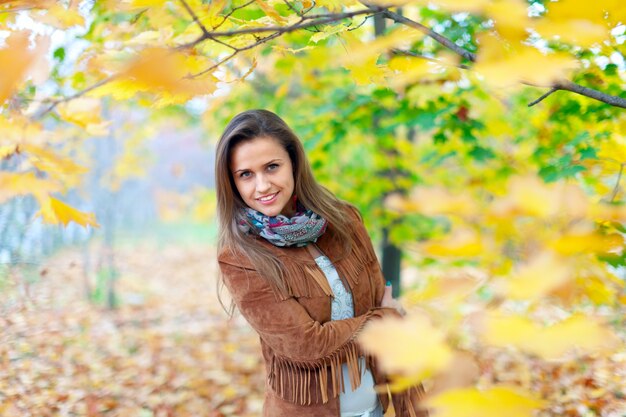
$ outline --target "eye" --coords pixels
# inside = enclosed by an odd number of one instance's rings
[[[280,166],[278,164],[274,163],[273,162],[272,164],[268,165],[267,169],[271,171],[276,169]]]
[[[251,174],[251,172],[249,171],[244,171],[239,174],[239,178],[248,178]]]

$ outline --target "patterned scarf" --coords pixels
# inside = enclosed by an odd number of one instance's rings
[[[239,224],[240,229],[246,233],[250,233],[250,228],[249,224],[252,224],[255,232],[276,246],[285,247],[295,246],[298,247],[306,246],[309,242],[316,242],[319,237],[324,233],[327,227],[327,220],[296,202],[296,213],[291,218],[281,214],[273,217],[270,217],[250,208],[244,210],[243,217],[247,218],[248,222],[242,219]]]

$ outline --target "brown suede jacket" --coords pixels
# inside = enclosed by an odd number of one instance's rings
[[[266,369],[266,389],[263,417],[340,417],[339,394],[344,387],[359,386],[361,373],[358,367],[358,356],[365,356],[367,364],[373,375],[376,385],[386,386],[387,379],[379,369],[374,358],[364,353],[356,341],[359,332],[369,320],[398,314],[395,309],[380,307],[385,283],[369,236],[356,209],[350,208],[347,213],[353,220],[353,245],[349,254],[345,254],[330,226],[317,242],[317,246],[333,263],[346,287],[352,293],[355,317],[350,319],[331,321],[331,301],[332,291],[325,277],[306,248],[278,248],[262,238],[250,237],[274,252],[283,263],[288,292],[284,293],[259,274],[246,256],[224,248],[217,257],[225,284],[240,312],[259,335]],[[403,393],[391,395],[397,417],[412,417],[428,415],[418,407],[423,391],[422,386],[415,386]],[[389,393],[379,393],[379,399],[385,411],[389,405]],[[341,363],[347,363],[351,381],[343,381]]]

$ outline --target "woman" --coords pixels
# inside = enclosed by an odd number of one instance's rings
[[[267,376],[263,416],[272,417],[346,417],[350,416],[381,417],[389,404],[388,393],[374,391],[374,386],[387,383],[373,358],[363,353],[356,341],[359,332],[368,321],[390,315],[399,315],[399,306],[387,290],[370,240],[357,210],[339,199],[315,181],[300,141],[283,120],[267,110],[252,110],[239,114],[230,121],[218,144],[216,152],[216,176],[219,225],[218,260],[223,281],[242,314],[259,335]],[[413,387],[404,393],[391,396],[398,417],[422,415],[418,402],[422,394],[421,387]]]

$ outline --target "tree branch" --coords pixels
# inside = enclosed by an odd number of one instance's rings
[[[180,0],[184,7],[193,19],[195,23],[199,26],[202,31],[203,35],[208,35],[208,31],[205,26],[201,23],[199,19],[193,10],[188,4],[185,0]]]
[[[214,31],[208,32],[190,43],[179,46],[179,48],[190,48],[208,39],[212,39],[220,37],[231,37],[244,34],[258,34],[270,32],[283,34],[292,32],[313,26],[331,23],[342,20],[365,14],[370,14],[374,12],[370,9],[357,10],[359,11],[342,13],[319,15],[303,16],[299,22],[289,26],[270,26],[251,28],[240,29],[229,31]]]
[[[528,104],[528,107],[531,107],[537,104],[546,98],[553,93],[559,90],[555,87],[552,87],[549,91],[544,94],[537,99]]]
[[[576,93],[605,103],[615,107],[626,108],[626,99],[616,96],[611,95],[586,87],[577,84],[566,80],[555,83],[554,87],[559,89]]]
[[[531,106],[536,104],[554,92],[560,90],[568,91],[576,93],[616,107],[626,108],[626,99],[620,97],[607,94],[590,88],[579,85],[570,81],[565,80],[556,82],[551,86],[551,90],[533,102],[528,105]],[[421,24],[389,10],[383,10],[384,15],[398,23],[417,29],[452,51],[464,58],[472,62],[476,62],[476,54],[473,53],[457,45],[453,42],[429,28]],[[536,87],[544,87],[525,82],[524,84]]]
[[[383,14],[390,19],[398,23],[411,27],[420,31],[447,48],[453,51],[462,57],[472,62],[476,62],[476,55],[455,44],[455,43],[434,31],[428,27],[389,10],[384,10]]]
[[[49,106],[45,109],[40,109],[33,115],[32,119],[37,120],[42,118],[56,108],[59,104],[70,101],[83,95],[90,91],[95,89],[112,81],[119,76],[115,74],[98,82],[93,85],[70,96],[65,97],[60,99],[53,100]]]

